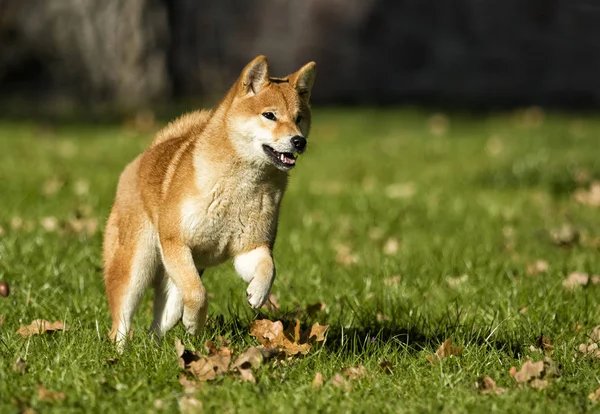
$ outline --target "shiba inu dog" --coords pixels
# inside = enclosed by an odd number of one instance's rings
[[[153,285],[155,292],[152,331],[160,337],[181,319],[188,333],[195,334],[204,326],[207,311],[207,294],[200,277],[204,270],[233,258],[236,271],[247,283],[247,298],[251,307],[259,309],[267,300],[275,275],[272,251],[276,236],[279,208],[288,180],[288,172],[296,165],[297,155],[305,151],[311,120],[309,101],[317,67],[313,61],[285,78],[270,77],[267,59],[260,55],[249,63],[221,102],[214,109],[197,111],[184,115],[161,130],[149,148],[129,164],[120,176],[115,199],[106,227],[103,246],[104,278],[112,319],[111,337],[122,351],[136,309],[146,289]]]

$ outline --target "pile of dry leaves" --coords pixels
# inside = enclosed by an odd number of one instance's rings
[[[299,319],[284,329],[282,322],[264,319],[253,322],[250,329],[250,335],[256,337],[261,344],[257,347],[250,347],[234,358],[234,351],[229,347],[230,342],[220,338],[220,347],[213,341],[206,342],[205,347],[206,355],[193,351],[186,350],[179,339],[175,343],[180,367],[195,379],[190,381],[184,374],[180,378],[180,382],[186,391],[190,392],[200,387],[202,382],[211,381],[220,376],[231,374],[239,377],[241,381],[255,383],[254,371],[267,361],[272,359],[281,360],[300,354],[307,354],[315,344],[323,342],[328,326],[323,326],[316,323],[308,329],[302,331]]]

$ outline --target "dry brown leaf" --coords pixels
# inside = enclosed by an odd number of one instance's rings
[[[324,383],[323,376],[321,372],[317,372],[312,382],[312,387],[315,389],[320,388],[322,387]]]
[[[264,359],[263,353],[264,348],[262,349],[255,347],[250,347],[237,357],[232,367],[234,369],[248,369],[252,368],[256,369],[261,365]]]
[[[530,387],[536,389],[541,390],[547,388],[548,384],[549,384],[548,380],[536,378],[529,383]]]
[[[97,218],[72,218],[66,223],[65,230],[77,234],[84,234],[88,236],[93,236],[97,232],[99,225]]]
[[[326,339],[324,335],[329,326],[322,326],[316,323],[311,327],[310,331],[301,332],[300,322],[296,319],[295,324],[290,324],[286,330],[283,329],[283,324],[280,320],[275,322],[265,319],[256,321],[251,324],[250,335],[256,337],[264,347],[280,349],[288,355],[305,354],[309,352],[311,348],[311,344],[315,342],[320,342]]]
[[[38,391],[38,398],[44,401],[49,402],[56,402],[62,400],[66,398],[66,394],[63,392],[54,392],[46,388],[41,384],[38,383],[37,387]]]
[[[576,190],[573,194],[574,199],[579,203],[582,204],[595,207],[600,207],[600,181],[595,181],[590,184],[589,190],[580,189]]]
[[[333,386],[337,388],[342,388],[348,391],[351,389],[351,386],[347,379],[340,373],[336,373],[330,380],[329,383]]]
[[[318,322],[312,325],[310,332],[308,336],[308,339],[312,342],[321,342],[325,340],[325,334],[330,326],[324,325],[320,325]]]
[[[510,369],[515,373],[510,373],[519,384],[524,384],[535,378],[539,377],[542,373],[544,369],[544,361],[532,362],[528,360],[522,365],[521,370],[518,371]]]
[[[598,403],[596,402],[600,401],[600,388],[598,388],[595,392],[591,393],[588,397],[593,403]]]
[[[40,220],[40,224],[43,229],[48,232],[54,232],[58,230],[59,228],[59,221],[56,217],[48,216],[49,217],[45,217]]]
[[[215,367],[207,357],[201,357],[196,361],[192,361],[189,365],[188,371],[196,378],[201,381],[211,381],[215,379],[217,374]]]
[[[390,321],[390,317],[387,316],[381,313],[377,313],[376,316],[377,321],[380,322]]]
[[[336,255],[335,259],[337,263],[343,265],[347,266],[352,265],[358,262],[358,257],[354,254],[349,246],[342,244],[337,244],[333,246],[336,251]]]
[[[42,189],[42,193],[46,196],[50,196],[56,194],[64,185],[64,181],[60,179],[57,177],[52,177],[44,182]]]
[[[491,394],[500,395],[508,391],[504,388],[498,387],[495,381],[489,376],[484,376],[486,377],[481,378],[478,385],[481,389],[481,394]]]
[[[589,275],[582,273],[574,272],[569,274],[566,280],[563,281],[562,284],[566,289],[572,290],[580,286],[584,286],[588,284],[589,280]]]
[[[562,246],[567,246],[572,245],[578,242],[579,238],[579,231],[574,228],[568,224],[566,224],[561,227],[557,229],[550,231],[550,235],[551,241],[555,244]]]
[[[179,401],[179,409],[182,414],[195,414],[203,411],[203,406],[202,402],[193,397],[189,396],[183,396]]]
[[[20,335],[24,338],[27,338],[32,335],[42,334],[47,333],[51,333],[57,331],[65,331],[70,329],[60,321],[56,321],[53,323],[41,319],[33,320],[31,324],[26,326],[22,325],[19,328],[16,333]]]
[[[367,372],[365,367],[361,364],[359,366],[355,367],[348,367],[343,369],[343,373],[351,380],[357,380],[365,376]]]
[[[184,393],[187,394],[192,394],[194,393],[202,387],[202,383],[200,382],[188,379],[185,375],[181,374],[179,378],[179,382],[182,386],[184,389]]]
[[[551,340],[543,335],[542,335],[537,339],[536,343],[536,347],[542,351],[545,355],[552,355],[554,352],[554,347]]]
[[[398,251],[400,247],[400,243],[399,242],[396,238],[392,237],[388,238],[383,248],[383,253],[387,255],[395,255]]]
[[[416,191],[416,187],[414,183],[410,182],[404,183],[397,183],[386,186],[385,191],[386,196],[391,199],[407,199],[411,198],[415,195]]]
[[[587,356],[594,358],[600,358],[600,350],[597,343],[591,343],[585,344],[581,343],[579,347],[579,352],[583,353],[586,357]]]
[[[435,353],[436,354],[426,356],[428,360],[432,365],[438,360],[451,356],[460,356],[464,348],[460,346],[452,346],[452,339],[446,339],[440,346]]]
[[[396,275],[391,277],[383,279],[383,281],[384,285],[390,287],[397,286],[400,282],[402,278],[401,275]]]
[[[447,281],[449,286],[452,288],[456,288],[461,285],[468,281],[468,275],[464,274],[458,277],[447,277]]]
[[[543,260],[536,260],[535,262],[528,265],[526,271],[527,275],[533,276],[537,275],[541,273],[547,273],[549,269],[549,265],[547,261]]]

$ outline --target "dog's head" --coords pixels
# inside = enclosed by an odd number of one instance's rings
[[[232,91],[234,95],[227,116],[227,123],[234,146],[241,157],[259,166],[272,165],[281,170],[288,171],[296,165],[296,155],[305,152],[311,121],[311,114],[309,100],[316,73],[316,63],[310,62],[298,71],[284,78],[272,78],[269,74],[269,67],[266,57],[260,56],[249,63],[242,72]]]

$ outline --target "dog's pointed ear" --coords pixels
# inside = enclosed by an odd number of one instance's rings
[[[316,75],[316,62],[310,62],[302,67],[300,70],[290,76],[292,84],[297,91],[301,98],[307,101],[309,100],[312,88],[313,87]]]
[[[269,84],[269,70],[267,58],[265,56],[261,55],[252,60],[243,70],[240,79],[241,79],[240,86],[242,94],[255,94],[257,93]]]

